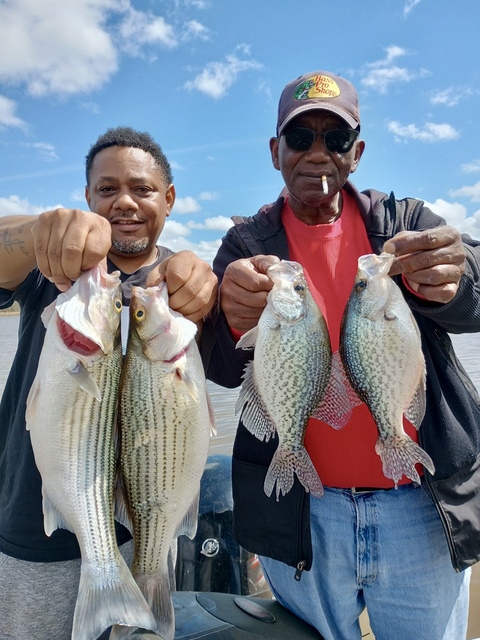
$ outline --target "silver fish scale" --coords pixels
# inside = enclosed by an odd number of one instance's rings
[[[42,313],[46,334],[36,375],[27,400],[26,420],[38,469],[42,478],[42,488],[45,531],[49,536],[56,528],[69,528],[76,536],[81,550],[81,573],[73,621],[72,640],[92,640],[113,624],[154,629],[156,623],[117,546],[114,519],[114,497],[116,445],[115,420],[122,359],[119,326],[121,295],[119,273],[107,274],[99,265],[82,274],[67,293],[62,294]],[[72,350],[71,341],[64,336],[74,337],[73,346],[81,335],[99,346],[83,356]]]
[[[177,527],[185,514],[199,487],[196,481],[199,471],[194,456],[201,460],[208,451],[208,441],[199,430],[197,439],[193,431],[201,419],[198,406],[172,370],[162,370],[141,357],[137,357],[130,351],[125,367],[128,372],[128,384],[123,385],[121,401],[122,447],[121,459],[128,497],[128,506],[133,520],[136,555],[132,569],[134,573],[155,573],[161,568],[165,568],[167,555]],[[189,490],[188,485],[193,482],[193,487]]]
[[[359,270],[342,321],[340,352],[345,369],[353,388],[369,408],[378,428],[379,436],[375,449],[381,458],[384,475],[394,481],[395,487],[403,475],[416,482],[421,481],[415,466],[419,462],[433,475],[434,467],[431,457],[404,432],[402,415],[406,414],[418,430],[425,411],[425,365],[418,327],[400,289],[387,274],[389,265],[394,257],[383,254],[376,256],[364,255],[358,260],[369,268]]]
[[[412,397],[420,379],[422,368],[421,344],[414,332],[410,331],[404,321],[408,319],[399,315],[395,321],[387,320],[374,323],[367,321],[352,322],[345,327],[345,347],[344,352],[350,374],[352,384],[362,399],[368,404],[382,437],[392,435],[399,429],[399,422]]]
[[[269,497],[276,485],[276,499],[290,491],[296,475],[306,490],[316,495],[323,495],[323,486],[304,446],[304,439],[308,421],[318,407],[328,383],[331,367],[331,349],[328,331],[324,318],[309,292],[300,264],[292,262],[282,261],[270,268],[274,285],[268,296],[267,304],[259,320],[257,328],[242,338],[237,346],[248,349],[254,341],[255,350],[253,360],[246,366],[242,387],[236,407],[246,428],[259,439],[267,441],[277,432],[279,443],[266,475],[264,489]]]
[[[120,401],[121,465],[127,511],[133,524],[134,552],[132,572],[155,617],[157,634],[165,640],[174,640],[174,611],[170,593],[173,564],[171,556],[172,545],[177,535],[186,534],[192,539],[196,533],[200,481],[207,460],[210,436],[210,421],[205,378],[199,351],[194,339],[175,356],[168,354],[169,362],[161,360],[175,343],[175,315],[168,328],[162,324],[169,315],[169,310],[151,293],[154,288],[140,291],[135,287],[132,293],[130,326],[127,351],[121,383]],[[151,338],[140,339],[135,327],[135,308],[137,297],[141,310],[143,326],[151,329]],[[125,637],[125,630],[115,625],[110,636],[114,640]],[[163,338],[159,342],[154,339],[159,335]],[[144,336],[150,335],[146,329]]]
[[[118,388],[121,366],[121,348],[119,344],[107,363],[98,362],[93,365],[90,372],[103,392],[102,403],[88,398],[86,393],[77,391],[72,407],[71,419],[71,424],[81,424],[80,439],[71,438],[70,459],[77,461],[76,470],[77,481],[72,485],[81,486],[82,479],[88,489],[87,494],[77,494],[77,498],[85,497],[83,508],[87,514],[83,525],[89,528],[89,537],[85,536],[83,544],[89,556],[93,556],[100,566],[108,566],[108,560],[116,546],[113,512],[113,491],[115,468],[114,418],[116,410],[116,392]],[[83,529],[77,527],[77,537],[80,543]],[[83,451],[79,443],[83,440],[85,445]],[[90,550],[87,545],[93,545]]]
[[[303,445],[306,422],[316,407],[319,395],[325,382],[323,362],[328,361],[328,352],[320,334],[308,327],[312,319],[308,316],[292,326],[282,326],[265,334],[265,340],[261,334],[261,324],[259,328],[259,336],[255,349],[255,379],[259,390],[278,431],[279,438],[286,446],[297,447]]]
[[[37,437],[48,438],[48,442],[38,443],[36,447],[36,461],[42,475],[44,499],[46,495],[62,515],[69,527],[76,535],[84,554],[108,574],[111,558],[116,552],[113,512],[113,495],[115,456],[114,433],[114,418],[116,406],[116,397],[121,367],[121,349],[119,343],[112,355],[103,357],[91,365],[88,371],[103,393],[102,402],[98,402],[94,397],[80,388],[75,380],[75,374],[65,373],[66,366],[71,368],[71,360],[67,365],[64,355],[58,351],[49,358],[48,374],[42,381],[43,391],[37,406],[38,416],[49,416],[48,434],[38,434],[34,424],[31,428],[32,442],[37,443]],[[44,503],[44,512],[47,519],[48,507]],[[50,532],[57,527],[49,526]]]

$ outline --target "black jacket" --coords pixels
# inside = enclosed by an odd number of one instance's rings
[[[432,457],[436,470],[433,478],[426,470],[422,482],[435,505],[444,527],[454,568],[460,571],[480,560],[480,399],[473,384],[455,355],[448,333],[480,332],[480,243],[464,235],[463,240],[466,253],[466,270],[454,299],[446,304],[431,303],[414,296],[403,286],[401,278],[395,278],[414,314],[422,335],[422,345],[427,367],[427,410],[419,432],[420,444]],[[262,444],[240,424],[236,436],[233,455],[234,526],[238,543],[250,551],[276,559],[300,569],[310,569],[312,561],[309,497],[297,479],[292,490],[277,503],[274,496],[267,498],[263,490],[265,474],[277,445],[277,441]],[[363,217],[373,252],[379,253],[386,240],[402,230],[426,230],[446,223],[418,200],[409,198],[402,200],[372,190],[360,193],[348,182],[345,188],[354,196]],[[224,238],[213,266],[220,282],[227,264],[237,259],[263,253],[289,259],[286,234],[281,222],[281,212],[284,200],[281,196],[275,204],[264,207],[252,218],[234,218],[235,224]],[[218,308],[207,321],[203,331],[202,346],[204,362],[209,379],[223,386],[232,388],[240,385],[244,366],[252,353],[236,349],[223,313]]]

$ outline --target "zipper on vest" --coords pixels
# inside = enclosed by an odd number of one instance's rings
[[[296,569],[295,575],[294,577],[296,581],[300,581],[302,576],[302,573],[306,564],[306,560],[302,560],[297,564]]]

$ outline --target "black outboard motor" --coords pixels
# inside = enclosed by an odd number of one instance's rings
[[[176,571],[176,590],[181,591],[191,591],[214,592],[271,597],[271,593],[263,575],[258,560],[254,554],[246,551],[238,545],[233,536],[233,503],[231,481],[231,457],[226,455],[212,455],[208,459],[201,483],[198,523],[197,531],[194,541],[185,536],[178,537],[178,545]]]
[[[264,638],[271,640],[323,640],[322,636],[313,628],[295,616],[274,600],[256,556],[238,545],[233,535],[233,504],[231,480],[231,457],[226,455],[212,455],[208,459],[201,485],[197,533],[193,540],[181,535],[178,539],[176,571],[176,592],[172,593],[176,625],[175,640],[189,640],[209,638],[221,640],[257,640]],[[148,640],[154,640],[154,635],[146,634],[139,637]]]

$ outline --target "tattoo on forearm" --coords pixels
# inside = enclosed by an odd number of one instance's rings
[[[4,250],[6,253],[10,254],[14,253],[16,248],[25,255],[29,255],[25,243],[25,227],[22,226],[14,230],[6,229],[2,232],[0,232],[0,250]]]

